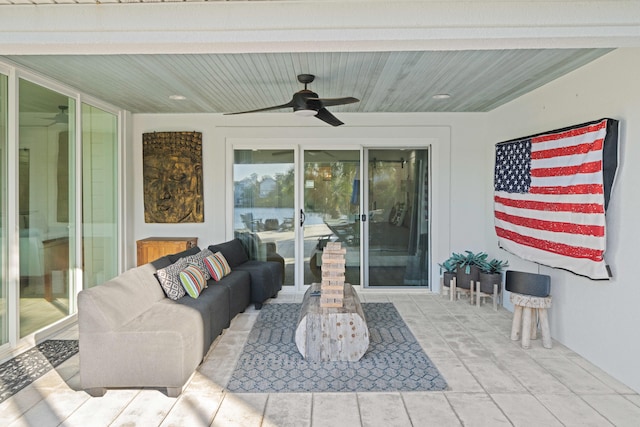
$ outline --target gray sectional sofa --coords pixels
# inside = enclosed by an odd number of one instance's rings
[[[82,388],[94,397],[103,395],[107,388],[166,387],[168,396],[179,396],[183,386],[203,359],[214,340],[229,326],[232,319],[252,303],[259,309],[268,298],[276,297],[282,285],[281,268],[278,262],[249,260],[246,250],[239,239],[208,247],[213,252],[222,252],[232,271],[217,282],[211,279],[196,299],[187,295],[176,300],[168,298],[160,285],[155,273],[184,257],[200,253],[200,248],[196,247],[180,253],[163,257],[150,263],[128,270],[103,284],[80,292],[78,296],[78,307],[80,374]]]

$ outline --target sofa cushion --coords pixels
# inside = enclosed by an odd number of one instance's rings
[[[249,260],[247,253],[241,241],[237,238],[230,241],[214,245],[209,246],[209,248],[213,253],[220,252],[223,254],[232,270],[237,266],[244,263]]]
[[[179,273],[188,265],[183,259],[179,259],[178,261],[163,269],[157,270],[156,275],[167,297],[173,300],[177,300],[181,298],[185,295],[185,290],[179,278]]]
[[[200,252],[200,248],[197,246],[193,247],[185,250],[175,254],[167,255],[167,256],[173,264],[174,263],[180,259],[189,256],[197,254]]]
[[[223,254],[220,252],[216,252],[216,253],[206,257],[204,260],[205,265],[209,272],[211,277],[216,281],[220,281],[223,277],[231,273],[231,269]]]
[[[279,263],[267,261],[260,261],[250,260],[239,266],[237,266],[235,270],[245,271],[249,273],[251,277],[251,302],[258,303],[263,303],[268,299],[275,296],[282,287],[282,283],[281,279],[282,275]]]
[[[251,289],[250,285],[251,281],[251,277],[249,273],[245,271],[235,270],[218,282],[214,282],[212,278],[210,281],[216,284],[211,284],[208,289],[214,287],[224,287],[228,288],[230,297],[230,318],[234,318],[238,314],[245,311],[251,302]]]
[[[191,298],[182,298],[176,301],[177,304],[188,307],[193,311],[198,313],[202,319],[203,329],[203,352],[199,357],[203,357],[208,350],[211,344],[222,331],[230,326],[231,315],[230,314],[230,293],[228,288],[224,286],[207,286],[201,293],[197,299]]]
[[[155,260],[150,263],[155,269],[155,270],[159,270],[167,267],[172,264],[172,262],[166,255]]]
[[[186,292],[189,296],[193,298],[197,298],[206,285],[206,280],[204,274],[196,265],[192,264],[188,264],[179,274],[180,281]]]
[[[208,349],[203,341],[203,321],[198,312],[164,297],[156,302],[113,332],[105,333],[80,333],[80,380],[83,388],[104,387],[180,387],[188,380]],[[156,281],[155,287],[162,293]],[[104,284],[90,289],[102,288]],[[182,298],[186,300],[197,301],[190,298]]]
[[[204,258],[214,254],[208,249],[206,248],[196,254],[187,256],[183,258],[188,264],[192,264],[194,265],[203,272],[205,277],[205,281],[211,277],[209,272],[204,262]]]

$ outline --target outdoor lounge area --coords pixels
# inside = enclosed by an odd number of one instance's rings
[[[0,271],[0,426],[331,426],[640,426],[640,355],[637,264],[640,158],[640,2],[629,0],[473,0],[260,0],[0,0]],[[325,332],[309,314],[310,290],[322,287],[325,250],[340,242],[344,251],[344,279],[360,298],[348,314],[329,326],[341,338],[367,337],[350,348],[361,359],[317,364],[293,339],[304,320],[305,339]],[[214,252],[222,282],[188,266],[172,269],[181,259],[164,266],[185,280],[158,285],[149,261],[190,249],[215,247],[237,238],[246,245],[248,260],[227,269]],[[447,257],[470,253],[486,257],[478,278],[443,282]],[[519,289],[492,261],[511,271],[545,277],[546,291],[539,295]],[[269,261],[269,270],[248,267]]]
[[[454,302],[435,294],[361,293],[363,303],[392,302],[424,350],[447,381],[448,387],[445,391],[314,393],[231,393],[225,387],[259,312],[251,308],[236,317],[229,328],[213,344],[205,360],[190,379],[181,396],[171,399],[160,389],[111,389],[103,398],[92,398],[80,388],[78,355],[73,357],[0,404],[0,424],[8,426],[120,426],[129,425],[152,426],[427,426],[635,426],[640,418],[640,396],[556,341],[551,349],[544,349],[540,340],[532,341],[532,348],[526,351],[510,338],[511,313],[503,309],[494,312],[489,303],[477,308],[464,299]],[[299,302],[303,295],[281,295],[265,305]],[[53,338],[59,339],[77,339],[77,328],[71,328]]]

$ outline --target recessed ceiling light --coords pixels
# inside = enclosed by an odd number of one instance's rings
[[[443,93],[441,94],[437,94],[432,96],[432,98],[436,100],[441,100],[448,99],[452,96],[449,94]]]
[[[172,100],[186,100],[186,97],[182,95],[179,95],[175,94],[177,95],[171,95],[168,97]]]

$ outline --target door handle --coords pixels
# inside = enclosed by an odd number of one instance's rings
[[[306,216],[304,213],[303,209],[300,209],[300,227],[302,227],[304,223],[305,222]]]

